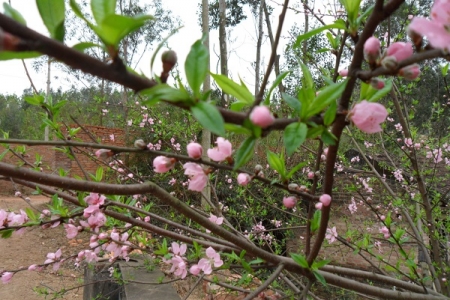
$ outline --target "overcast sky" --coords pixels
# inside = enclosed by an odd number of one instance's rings
[[[255,61],[256,53],[256,27],[254,18],[248,9],[247,19],[235,28],[228,29],[229,38],[232,42],[228,44],[229,60],[229,69],[232,77],[237,81],[239,75],[248,84],[251,91],[254,83],[254,73],[250,63]],[[184,27],[169,40],[170,47],[176,51],[179,58],[180,70],[183,70],[184,61],[190,47],[197,39],[201,38],[201,29],[197,23],[197,13],[199,0],[164,0],[163,4],[165,8],[169,9],[182,20]],[[21,95],[24,89],[29,88],[30,84],[27,78],[21,60],[0,62],[0,94],[11,94],[15,93]],[[47,31],[40,18],[36,7],[35,0],[11,0],[12,6],[20,11],[27,21],[29,27],[43,34],[48,35]],[[215,29],[210,35],[211,67],[212,72],[220,72],[217,57],[219,52],[218,41],[218,33]],[[45,90],[46,80],[46,67],[38,74],[31,69],[32,60],[25,60],[30,72],[34,83],[38,89]],[[70,88],[70,84],[61,80],[54,79],[62,76],[60,71],[52,67],[52,88],[57,90],[60,86],[63,90]],[[288,10],[287,20],[283,28],[283,36],[287,37],[289,28],[296,22],[301,22],[300,16]],[[278,16],[282,8],[276,4],[283,1],[266,0],[271,6],[275,7],[275,11],[272,15],[272,22],[274,32],[278,24]],[[149,75],[149,63],[152,52],[147,52],[136,70]],[[266,39],[263,45],[262,63],[267,63],[270,55],[270,42]],[[279,45],[278,52],[283,51],[286,39]]]

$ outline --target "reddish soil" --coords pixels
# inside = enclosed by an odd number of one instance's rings
[[[6,239],[0,239],[0,272],[3,270],[16,270],[22,267],[27,267],[32,264],[41,264],[45,261],[47,253],[56,251],[61,247],[63,257],[77,253],[77,250],[83,248],[83,240],[70,241],[66,238],[63,226],[59,226],[51,229],[44,229],[37,227],[29,229],[24,233],[20,235],[14,235],[10,238]],[[34,289],[45,289],[52,294],[59,291],[64,288],[69,289],[81,285],[83,277],[83,270],[74,268],[73,260],[61,265],[61,268],[56,272],[49,268],[41,272],[31,271],[22,271],[15,274],[9,284],[4,284],[0,283],[0,299],[5,300],[14,300],[21,299],[26,300],[45,299],[45,296],[37,294]],[[2,196],[0,194],[0,209],[10,210],[16,212],[29,206],[30,205],[21,198]],[[42,196],[31,196],[31,204],[40,210],[45,209],[49,199]],[[66,293],[62,298],[73,300],[83,299],[83,288],[76,288]],[[52,299],[52,296],[47,296],[47,299]]]

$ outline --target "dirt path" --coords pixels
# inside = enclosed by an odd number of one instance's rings
[[[41,264],[45,261],[47,253],[57,251],[60,247],[64,256],[77,253],[77,250],[83,248],[83,241],[79,240],[78,242],[70,241],[66,238],[64,229],[61,225],[56,228],[50,229],[43,229],[39,227],[30,229],[21,235],[14,235],[8,239],[0,239],[0,270],[13,270],[23,266],[27,267],[32,264]],[[37,288],[42,290],[46,289],[50,293],[56,292],[64,288],[68,289],[75,286],[79,286],[82,282],[83,276],[83,270],[74,269],[73,260],[62,265],[59,271],[54,273],[51,267],[41,272],[31,271],[24,271],[16,273],[9,284],[4,284],[0,283],[0,299],[5,300],[15,300],[19,299],[24,300],[45,299],[45,297],[37,294],[33,289]],[[29,206],[25,201],[19,198],[2,196],[0,194],[0,209],[10,210],[16,212]],[[81,300],[83,297],[83,289],[75,289],[67,292],[63,298],[73,300]],[[46,208],[45,204],[50,200],[42,196],[31,197],[31,204],[40,209]],[[46,298],[51,300],[51,296]]]

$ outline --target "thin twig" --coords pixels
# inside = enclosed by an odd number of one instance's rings
[[[251,300],[253,299],[268,287],[272,282],[276,280],[279,275],[283,270],[285,266],[283,265],[285,264],[280,264],[277,268],[265,282],[261,284],[258,288],[251,292],[244,300]]]

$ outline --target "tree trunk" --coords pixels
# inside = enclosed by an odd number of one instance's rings
[[[255,95],[257,95],[259,91],[260,81],[260,75],[261,53],[261,47],[263,35],[263,9],[265,1],[261,0],[259,9],[258,24],[258,29],[257,50],[256,56],[255,71]]]
[[[219,38],[220,56],[220,60],[221,74],[226,76],[228,75],[227,60],[227,54],[226,31],[226,0],[219,0]],[[224,107],[227,103],[227,96],[222,90],[221,98],[219,106]]]
[[[204,45],[209,50],[209,5],[208,0],[202,0],[202,31],[205,36]],[[206,129],[202,129],[202,139],[201,143],[204,150],[203,153],[203,159],[209,160],[206,154],[207,153],[206,149],[209,149],[211,145],[211,132]],[[205,207],[211,203],[211,191],[209,183],[202,192],[202,199],[201,203],[202,207]],[[205,80],[203,84],[203,92],[210,90],[210,76],[206,76]],[[208,69],[210,68],[208,61]]]

